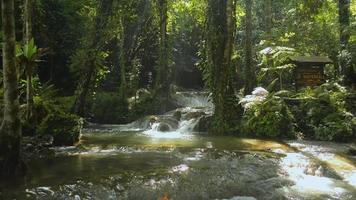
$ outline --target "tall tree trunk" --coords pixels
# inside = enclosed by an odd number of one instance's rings
[[[14,8],[14,0],[2,0],[2,14],[3,36],[3,70],[4,92],[4,115],[1,128],[0,141],[0,176],[8,176],[19,175],[21,167],[21,127],[19,113],[18,81],[15,59],[15,31]]]
[[[74,111],[77,115],[85,117],[85,109],[87,105],[87,100],[90,90],[91,90],[97,74],[97,67],[95,63],[96,61],[97,54],[101,51],[103,47],[102,41],[102,35],[103,35],[108,22],[108,18],[111,12],[112,7],[113,3],[113,0],[100,0],[98,7],[98,13],[96,17],[95,24],[95,28],[93,34],[94,34],[86,60],[84,64],[85,69],[82,76],[80,78],[79,83],[77,87],[76,94],[76,98],[74,107]]]
[[[264,0],[264,4],[265,10],[264,14],[265,16],[265,28],[266,40],[270,42],[272,39],[272,35],[273,17],[272,0]]]
[[[26,110],[26,117],[28,121],[31,117],[33,113],[33,92],[32,79],[33,63],[29,62],[25,62],[25,66],[24,67],[26,71],[27,88],[26,93],[26,103],[27,101]],[[25,0],[25,6],[24,4],[25,9],[24,16],[24,28],[25,26],[24,33],[24,43],[28,45],[29,43],[33,38],[32,27],[33,29],[33,24],[32,20],[33,16],[33,0]]]
[[[339,10],[339,15],[340,37],[340,45],[341,47],[340,52],[339,65],[340,73],[343,77],[343,82],[347,85],[353,84],[352,83],[353,69],[351,61],[352,60],[351,55],[349,51],[350,27],[350,0],[339,0],[338,4]]]
[[[163,112],[167,111],[167,104],[169,100],[169,89],[170,85],[169,80],[170,73],[169,72],[169,64],[168,41],[167,31],[168,15],[168,4],[167,0],[157,0],[157,4],[159,15],[159,23],[160,27],[159,36],[159,50],[158,67],[156,79],[156,88],[157,98],[159,98],[163,101],[162,104],[161,111]]]
[[[252,54],[252,48],[253,44],[252,37],[252,4],[252,0],[245,0],[246,11],[246,15],[245,24],[246,25],[245,30],[245,81],[245,94],[250,94],[252,91],[255,85],[256,79],[254,69],[254,64]]]
[[[235,24],[234,14],[235,12],[235,0],[209,0],[207,10],[207,20],[206,41],[207,39],[206,49],[207,61],[209,69],[209,80],[211,89],[213,93],[212,97],[215,106],[213,132],[223,134],[230,131],[233,125],[233,118],[235,116],[234,100],[232,84],[232,64],[231,59],[233,51]]]
[[[120,76],[120,81],[119,96],[124,100],[126,100],[126,92],[127,87],[126,78],[126,68],[125,49],[125,31],[123,22],[123,18],[121,16],[120,23],[120,29],[119,45],[119,58]]]

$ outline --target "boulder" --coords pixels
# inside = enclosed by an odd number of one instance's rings
[[[212,122],[212,116],[210,115],[205,115],[207,116],[202,116],[199,120],[199,121],[196,125],[193,130],[199,132],[208,132]]]
[[[173,113],[173,118],[174,118],[178,121],[180,121],[182,116],[182,112],[178,110]]]
[[[160,123],[157,128],[157,131],[163,132],[167,132],[170,131],[170,126],[168,124],[164,123]]]
[[[206,114],[204,113],[206,112],[201,111],[197,111],[195,112],[190,112],[185,115],[184,118],[188,120],[192,119],[196,119]]]

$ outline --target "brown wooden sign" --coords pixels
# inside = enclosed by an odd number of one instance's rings
[[[298,88],[303,87],[312,86],[310,87],[318,86],[324,83],[325,83],[325,77],[323,71],[323,67],[317,66],[313,66],[309,68],[297,68],[295,71],[295,77],[296,83]]]
[[[295,81],[296,87],[297,89],[305,87],[313,87],[321,85],[325,83],[326,79],[324,73],[324,68],[326,64],[330,64],[332,62],[329,58],[325,57],[316,56],[310,57],[305,57],[299,56],[301,57],[292,57],[290,58],[291,62],[292,63],[296,65],[296,67],[294,71]]]

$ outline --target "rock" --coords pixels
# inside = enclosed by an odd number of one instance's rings
[[[356,149],[352,148],[351,147],[348,151],[348,155],[355,156],[356,156]]]
[[[160,118],[160,122],[167,124],[171,129],[177,129],[179,124],[179,121],[172,117],[165,117],[161,119]]]
[[[51,135],[46,134],[42,136],[41,139],[40,144],[43,146],[50,146],[52,145],[54,141],[54,137]]]
[[[192,119],[196,119],[206,114],[204,113],[206,112],[200,111],[196,111],[198,112],[192,112],[188,113],[183,117],[188,120]]]
[[[173,117],[178,121],[180,121],[180,120],[182,116],[182,112],[180,111],[176,111],[173,113]]]
[[[170,126],[168,124],[164,123],[160,123],[157,128],[157,131],[163,132],[167,132],[170,131]]]
[[[144,88],[140,88],[142,89],[137,90],[136,94],[137,98],[141,98],[142,97],[151,95],[151,93],[146,89]]]
[[[205,116],[201,117],[199,121],[196,125],[193,130],[199,132],[208,132],[209,129],[211,125],[212,120],[212,116],[210,115]]]
[[[257,199],[253,197],[243,196],[237,196],[239,197],[234,197],[230,199],[227,200],[257,200]]]

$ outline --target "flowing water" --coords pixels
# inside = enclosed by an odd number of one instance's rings
[[[192,200],[201,199],[233,199],[237,200],[274,199],[356,199],[356,157],[347,154],[353,144],[341,144],[321,142],[291,141],[276,141],[240,138],[232,136],[209,136],[203,133],[194,133],[195,127],[202,117],[211,114],[212,107],[205,94],[198,93],[179,93],[177,100],[181,108],[161,116],[150,116],[127,125],[93,125],[87,128],[81,137],[80,143],[75,147],[55,148],[56,156],[51,158],[36,159],[31,161],[28,175],[22,184],[9,184],[1,190],[0,199],[96,199],[100,200],[113,199],[162,199]]]

